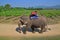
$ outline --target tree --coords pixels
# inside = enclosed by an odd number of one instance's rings
[[[0,6],[0,12],[3,11],[4,7],[2,6]]]
[[[11,5],[10,4],[6,4],[5,6],[5,10],[7,10],[11,9]]]

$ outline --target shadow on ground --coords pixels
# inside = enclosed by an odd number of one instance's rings
[[[23,26],[21,29],[18,28],[20,27],[17,27],[16,30],[18,33],[19,31],[20,30],[24,33],[25,29]],[[32,32],[32,29],[30,28],[29,27],[27,31],[29,32]],[[35,28],[34,30],[35,32],[39,32],[39,29]]]

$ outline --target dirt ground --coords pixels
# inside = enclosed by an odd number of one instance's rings
[[[29,37],[34,36],[51,36],[60,35],[60,24],[58,24],[48,25],[49,28],[51,28],[51,30],[47,30],[47,32],[41,33],[39,34],[38,32],[34,33],[31,32],[27,32],[27,34],[20,33],[16,31],[16,28],[19,26],[16,24],[12,24],[0,23],[0,36],[9,36],[16,37],[29,36]]]

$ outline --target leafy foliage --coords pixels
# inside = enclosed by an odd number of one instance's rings
[[[20,16],[24,14],[28,16],[29,16],[31,12],[37,10],[39,15],[43,14],[44,15],[47,17],[51,17],[49,18],[60,16],[60,10],[44,10],[41,8],[28,8],[18,7],[12,8],[10,4],[6,4],[5,6],[0,6],[0,16]]]
[[[5,10],[7,10],[11,9],[11,5],[10,4],[6,4],[4,7]]]

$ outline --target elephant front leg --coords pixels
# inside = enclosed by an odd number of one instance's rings
[[[33,25],[32,27],[31,25],[32,33],[35,33]]]
[[[26,27],[23,27],[23,34],[26,34]]]
[[[23,33],[26,34],[26,32],[28,29],[29,28],[25,25],[23,25]]]

